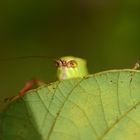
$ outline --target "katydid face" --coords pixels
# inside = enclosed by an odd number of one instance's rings
[[[58,60],[56,60],[56,64],[58,68],[57,69],[57,76],[59,80],[72,79],[70,78],[82,77],[87,75],[88,73],[87,67],[86,65],[86,61],[84,59],[78,58],[71,56],[65,56],[67,57],[62,57]]]

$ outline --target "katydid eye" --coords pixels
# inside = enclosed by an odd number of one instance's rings
[[[56,60],[55,63],[56,67],[60,67],[62,62],[60,60]]]
[[[70,66],[71,67],[75,68],[78,64],[77,63],[75,60],[72,60],[68,62]]]

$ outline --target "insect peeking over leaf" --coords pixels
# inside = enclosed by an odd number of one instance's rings
[[[86,60],[84,60],[84,59],[72,56],[66,56],[55,60],[56,68],[57,66],[57,76],[58,80],[65,80],[73,78],[82,77],[86,76],[87,74],[88,76],[88,72]],[[5,98],[5,101],[10,101],[10,102],[15,100],[18,99],[18,98],[23,96],[27,91],[31,89],[33,85],[42,86],[40,85],[46,84],[43,81],[35,79],[31,79],[33,80],[28,81],[24,86],[19,92],[17,95],[10,97]]]

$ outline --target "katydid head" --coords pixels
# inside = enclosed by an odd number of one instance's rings
[[[67,56],[63,57],[59,58],[61,59],[55,60],[57,68],[57,76],[59,80],[69,79],[78,77],[82,77],[88,74],[87,66],[85,65],[87,65],[85,60],[81,58],[70,56]]]

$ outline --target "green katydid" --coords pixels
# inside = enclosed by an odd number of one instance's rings
[[[72,56],[64,56],[66,57],[62,57],[56,60],[55,59],[55,63],[57,67],[57,77],[59,80],[63,80],[79,77],[83,77],[87,75],[88,75],[87,64],[85,59],[84,61],[84,59]],[[30,90],[33,85],[36,84],[38,86],[43,85],[41,84],[45,84],[45,83],[39,80],[34,79],[29,81],[28,81],[23,88],[19,91],[18,95],[6,98],[5,101],[12,101],[22,96],[26,93],[26,91]]]
[[[57,76],[58,80],[64,80],[74,78],[80,77],[84,77],[84,76],[88,75],[88,72],[86,60],[84,60],[84,59],[72,56],[64,56],[66,57],[62,57],[56,60],[55,61],[56,67],[57,65]],[[28,81],[23,88],[19,91],[18,95],[6,98],[5,100],[7,101],[8,100],[12,101],[22,96],[26,93],[26,91],[30,90],[33,85],[36,84],[38,86],[43,85],[41,84],[45,84],[45,83],[39,80],[34,79],[29,81]],[[140,61],[138,61],[134,66],[132,69],[138,69],[140,66]],[[21,59],[23,58],[27,58],[25,57],[21,57]]]
[[[86,61],[84,59],[71,56],[68,56],[64,57],[59,58],[61,59],[56,60],[56,65],[58,66],[57,71],[57,76],[59,80],[70,79],[70,78],[83,77],[88,74],[87,66],[86,65]]]

